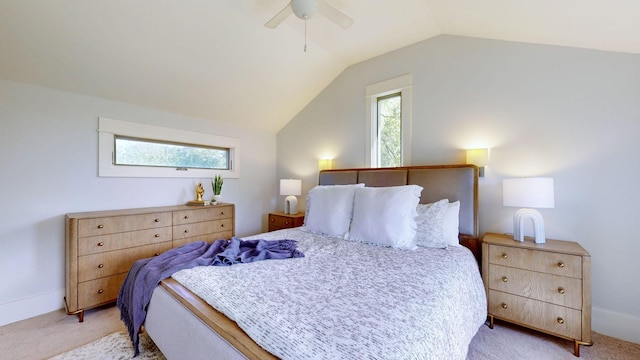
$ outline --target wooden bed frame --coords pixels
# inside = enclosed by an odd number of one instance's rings
[[[478,168],[473,165],[443,165],[441,166],[417,166],[394,168],[373,168],[326,170],[319,172],[319,185],[331,185],[363,183],[369,186],[393,186],[411,184],[424,186],[420,202],[425,204],[447,198],[450,202],[461,201],[459,243],[469,248],[477,258],[480,259],[478,233]],[[260,359],[278,359],[252,340],[238,325],[170,277],[161,282],[159,287],[182,305],[189,312],[242,355],[237,358]],[[164,353],[163,344],[154,337],[153,331],[145,324],[149,334]],[[153,303],[153,297],[148,311],[151,315]],[[155,329],[160,325],[154,325]]]

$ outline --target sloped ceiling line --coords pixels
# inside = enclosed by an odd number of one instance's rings
[[[231,122],[241,126],[276,133],[348,66],[442,34],[455,35],[577,47],[640,54],[640,24],[635,18],[640,12],[640,2],[633,0],[582,0],[578,1],[536,0],[507,1],[501,0],[407,0],[392,1],[348,0],[324,0],[329,4],[355,20],[352,27],[344,29],[322,16],[314,16],[307,24],[308,49],[303,52],[304,22],[292,15],[274,30],[263,25],[287,4],[289,0],[241,0],[202,1],[144,0],[45,1],[37,0],[0,0],[0,78],[106,98],[193,116]]]

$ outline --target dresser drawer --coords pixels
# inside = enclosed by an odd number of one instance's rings
[[[94,280],[80,283],[78,285],[78,306],[81,308],[87,308],[111,302],[117,299],[120,288],[126,277],[127,273],[119,274]]]
[[[82,237],[109,234],[138,230],[172,226],[172,216],[170,212],[162,212],[160,213],[154,213],[134,215],[128,215],[107,217],[82,219],[78,220],[78,236]]]
[[[173,225],[180,225],[201,222],[211,220],[231,218],[233,217],[233,211],[231,206],[223,205],[215,205],[191,210],[175,211],[173,214]]]
[[[560,336],[573,339],[578,339],[582,338],[581,327],[581,312],[577,310],[540,301],[526,298],[493,290],[489,290],[489,312],[496,317],[502,319],[553,333]]]
[[[233,231],[229,230],[230,231],[226,231],[209,234],[202,235],[198,236],[179,239],[173,239],[173,247],[175,248],[192,242],[199,241],[205,241],[211,243],[217,240],[222,239],[229,240],[233,235]]]
[[[229,231],[233,231],[233,219],[221,219],[223,220],[206,221],[195,223],[176,226],[173,227],[173,239],[182,239],[200,236],[208,234]]]
[[[507,246],[493,245],[489,247],[488,259],[489,263],[512,267],[514,267],[546,273],[577,278],[582,278],[582,256],[571,255],[560,253],[517,248]]]
[[[272,231],[303,226],[304,222],[304,214],[301,213],[293,215],[287,215],[276,213],[270,213],[268,217],[268,230]]]
[[[582,282],[580,279],[536,272],[520,269],[491,264],[490,263],[487,280],[489,289],[498,290],[504,292],[547,302],[563,306],[567,306],[578,310],[582,310]]]
[[[172,241],[165,242],[137,247],[136,248],[126,249],[83,256],[78,258],[78,281],[80,282],[99,278],[123,272],[128,272],[131,267],[136,260],[150,257],[158,255],[168,250],[172,247]]]
[[[275,228],[288,228],[292,227],[293,223],[293,220],[289,217],[280,216],[272,214],[270,214],[269,217],[269,226],[273,226]]]
[[[80,256],[110,251],[145,245],[167,241],[171,241],[172,237],[172,227],[162,227],[162,228],[143,230],[105,235],[78,238],[78,255]]]

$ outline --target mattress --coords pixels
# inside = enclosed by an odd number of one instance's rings
[[[260,346],[280,359],[327,359],[360,358],[393,359],[432,358],[465,359],[470,341],[486,319],[486,298],[477,263],[471,252],[466,247],[448,247],[444,249],[424,248],[409,250],[388,248],[309,233],[300,228],[293,228],[243,238],[275,240],[289,239],[298,241],[298,248],[305,254],[304,258],[266,261],[222,267],[200,267],[179,271],[172,276],[175,280],[233,321]],[[151,332],[162,332],[162,324],[154,324]],[[149,309],[149,318],[153,316],[154,298]],[[173,326],[174,322],[166,322],[164,326]]]

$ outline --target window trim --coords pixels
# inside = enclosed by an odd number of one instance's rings
[[[240,141],[236,138],[188,131],[170,128],[99,117],[98,132],[99,136],[98,143],[98,177],[138,177],[161,178],[212,178],[216,175],[220,175],[224,178],[239,178],[239,165]],[[202,169],[190,168],[186,170],[178,170],[174,168],[143,166],[117,166],[113,164],[113,158],[115,142],[113,137],[117,135],[189,144],[202,145],[225,148],[229,148],[230,170]]]
[[[377,160],[377,143],[378,139],[377,118],[377,98],[396,93],[401,93],[401,104],[402,118],[401,122],[402,132],[402,166],[406,166],[411,165],[411,141],[412,107],[411,103],[412,97],[412,74],[408,74],[394,78],[367,86],[365,90],[366,101],[365,142],[366,147],[365,156],[366,163],[371,167],[380,167]]]

